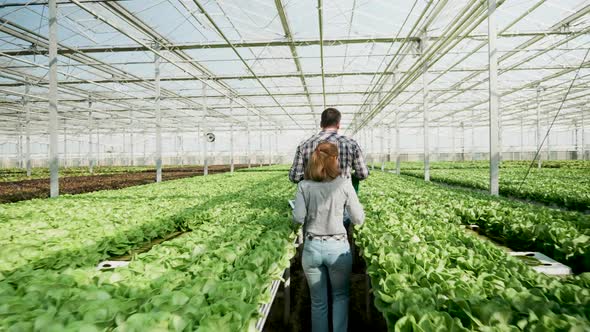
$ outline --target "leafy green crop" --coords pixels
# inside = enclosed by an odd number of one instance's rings
[[[92,213],[96,223],[88,215],[84,222],[74,219],[65,219],[59,229],[68,229],[67,233],[56,235],[42,228],[37,238],[41,247],[45,236],[55,236],[55,240],[46,246],[50,254],[40,257],[32,255],[24,266],[11,260],[5,263],[8,267],[0,281],[0,330],[15,331],[41,330],[46,331],[99,331],[103,330],[126,331],[166,330],[177,331],[237,331],[251,328],[257,319],[259,305],[269,301],[271,283],[280,277],[294,253],[294,235],[286,202],[293,194],[293,188],[280,176],[273,174],[227,174],[187,179],[120,190],[37,201],[37,211],[17,209],[34,202],[22,202],[5,206],[4,221],[15,234],[20,221],[26,228],[26,216],[45,216],[52,209],[62,205],[60,216],[67,212],[74,216],[88,207],[88,199],[101,207]],[[184,235],[156,246],[148,252],[134,256],[129,266],[109,271],[96,271],[95,265],[102,257],[91,251],[99,243],[104,244],[106,252],[113,251],[123,252],[140,244],[149,228],[159,223],[190,230]],[[120,231],[112,235],[114,214],[108,208],[125,215],[115,221]],[[57,241],[58,236],[66,236],[73,245]],[[72,247],[84,248],[75,252],[78,257],[72,255]],[[50,265],[50,258],[59,263],[60,267]],[[148,235],[152,237],[162,229],[158,229]],[[143,233],[134,237],[139,228]],[[17,221],[8,216],[20,216]],[[107,210],[102,216],[97,212]],[[83,247],[92,240],[90,247]]]
[[[505,253],[494,245],[464,232],[462,217],[453,206],[453,202],[460,199],[461,194],[418,181],[376,172],[372,174],[361,192],[361,199],[366,206],[367,222],[357,230],[356,238],[368,267],[368,273],[371,278],[377,308],[384,314],[390,330],[405,331],[456,330],[508,331],[515,330],[584,330],[590,328],[590,291],[588,274],[562,280],[537,273],[521,262]],[[506,222],[519,223],[519,219],[506,219]],[[431,195],[438,190],[442,195]]]
[[[527,169],[522,168],[501,168],[500,173],[500,194],[549,204],[553,204],[575,210],[585,211],[590,210],[590,168],[585,169],[565,168],[544,168],[540,170],[532,169],[525,183],[518,189]],[[489,190],[489,170],[484,168],[464,169],[432,169],[430,173],[431,180],[433,181],[485,190]],[[423,178],[423,170],[402,170],[402,174]]]

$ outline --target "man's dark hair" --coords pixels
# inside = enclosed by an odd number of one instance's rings
[[[327,108],[322,112],[321,117],[320,127],[324,128],[338,125],[340,123],[341,117],[341,113],[335,108]]]

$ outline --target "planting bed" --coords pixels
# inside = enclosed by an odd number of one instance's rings
[[[111,174],[104,174],[81,176],[70,176],[60,177],[60,194],[76,194],[104,190],[119,189],[127,187],[151,183],[155,182],[156,173],[154,169],[148,170],[139,168],[138,171],[130,172],[122,172]],[[50,188],[49,178],[42,179],[37,179],[8,182],[0,182],[0,203],[14,202],[38,198],[49,198]],[[195,176],[203,175],[203,167],[188,167],[164,168],[162,174],[163,181],[171,180]],[[215,173],[228,172],[230,169],[228,165],[214,165],[209,167],[209,173]],[[247,165],[236,165],[235,169],[247,167]]]

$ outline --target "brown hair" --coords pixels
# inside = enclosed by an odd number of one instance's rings
[[[338,161],[338,157],[339,153],[336,145],[326,141],[322,141],[315,149],[310,158],[304,174],[305,179],[319,182],[332,180],[340,175],[340,171]]]
[[[341,113],[335,108],[327,108],[322,112],[321,117],[320,127],[323,128],[335,126],[339,124],[341,119]]]

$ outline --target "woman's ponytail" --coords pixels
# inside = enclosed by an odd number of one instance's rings
[[[308,180],[318,181],[319,182],[332,180],[340,175],[340,172],[338,162],[338,147],[330,142],[324,141],[319,144],[311,155],[303,177]]]

